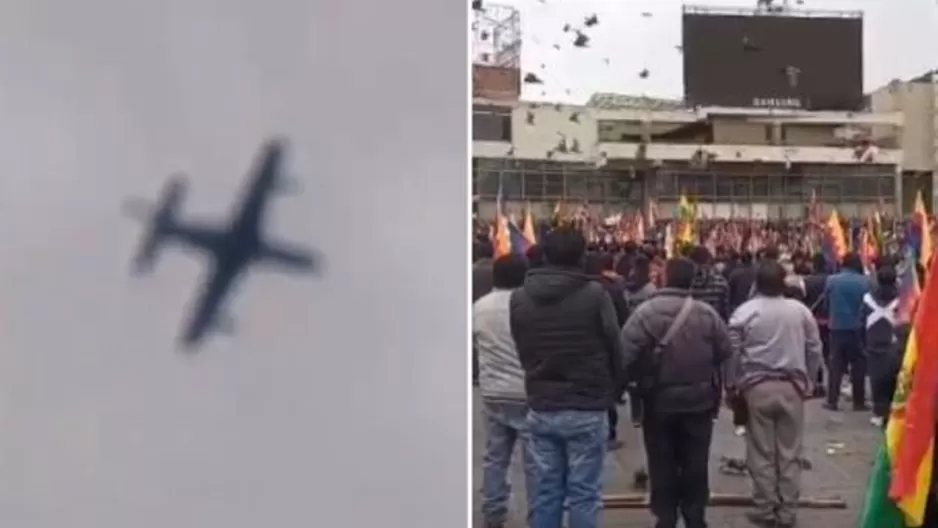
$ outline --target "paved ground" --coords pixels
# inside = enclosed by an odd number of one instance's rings
[[[851,506],[845,511],[827,510],[803,511],[799,514],[801,527],[851,528],[856,526],[869,471],[877,443],[878,431],[868,423],[869,414],[844,411],[833,413],[821,409],[819,401],[811,401],[808,408],[805,456],[814,467],[803,473],[803,496],[840,496]],[[749,477],[724,475],[719,470],[721,456],[743,457],[743,440],[734,436],[728,413],[724,413],[717,426],[711,453],[711,487],[714,492],[749,492]],[[627,421],[619,426],[620,437],[626,442],[626,447],[608,455],[605,494],[632,493],[631,487],[632,473],[643,461],[641,439]],[[643,510],[609,510],[604,513],[603,528],[646,528],[652,525],[650,513]],[[474,526],[481,526],[478,513],[478,491],[481,474],[481,458],[484,446],[484,433],[477,405],[473,425],[474,495]],[[708,514],[710,525],[716,527],[739,528],[751,526],[744,518],[741,509],[713,509]],[[521,528],[525,525],[517,514],[523,507],[523,494],[515,494],[514,506],[515,516],[509,528]],[[515,464],[513,482],[522,483],[520,466]],[[622,409],[622,416],[627,416],[627,409]]]

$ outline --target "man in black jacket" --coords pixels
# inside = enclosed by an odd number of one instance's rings
[[[586,259],[586,273],[602,285],[610,296],[616,312],[617,323],[620,328],[625,324],[630,312],[628,303],[626,299],[626,282],[614,270],[615,260],[612,254],[607,252],[596,252],[588,255]],[[619,419],[617,406],[614,402],[608,411],[609,430],[608,441],[608,451],[616,450],[622,447],[622,442],[618,439],[617,430]]]
[[[544,268],[530,270],[523,286],[512,294],[510,305],[511,330],[525,375],[525,386],[529,410],[527,424],[530,437],[530,452],[536,468],[536,484],[530,509],[530,524],[536,527],[561,525],[565,501],[568,505],[569,526],[598,527],[601,508],[602,471],[608,436],[607,412],[624,385],[621,337],[612,300],[603,287],[583,272],[586,243],[581,231],[571,228],[557,228],[543,239]]]
[[[685,258],[668,260],[665,267],[665,286],[638,307],[629,319],[622,331],[626,367],[637,381],[644,396],[645,411],[642,424],[651,486],[651,511],[657,518],[656,528],[675,528],[679,509],[686,528],[706,528],[705,511],[709,496],[708,465],[714,418],[721,402],[720,372],[731,353],[731,344],[727,327],[720,315],[706,303],[692,298],[690,290],[696,271],[694,263]]]
[[[729,292],[729,309],[730,315],[739,306],[751,298],[751,292],[755,277],[755,269],[753,263],[753,254],[747,251],[742,253],[739,263],[730,274],[727,280]]]

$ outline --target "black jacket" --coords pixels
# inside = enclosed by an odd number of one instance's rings
[[[511,330],[525,375],[525,385],[530,409],[540,411],[571,410],[605,410],[611,406],[624,385],[622,346],[615,310],[609,295],[601,285],[580,271],[553,267],[530,270],[523,286],[512,294],[510,305],[510,320]]]
[[[623,326],[628,318],[630,311],[625,292],[626,290],[626,284],[624,280],[610,277],[603,275],[593,276],[593,279],[600,283],[609,295],[613,303],[619,328]]]
[[[750,299],[755,277],[755,268],[750,265],[745,265],[741,264],[731,273],[727,281],[729,293],[729,311],[730,315],[734,312],[736,308]]]

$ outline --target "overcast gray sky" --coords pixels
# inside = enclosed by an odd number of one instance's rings
[[[603,91],[671,97],[680,97],[682,92],[681,58],[675,47],[681,41],[681,0],[516,0],[497,0],[499,4],[514,6],[520,10],[524,36],[522,58],[524,68],[539,71],[543,63],[545,85],[526,89],[524,98],[572,101],[585,101],[593,92]],[[894,78],[905,78],[919,74],[938,65],[938,50],[928,37],[938,29],[938,1],[928,0],[805,0],[804,8],[860,10],[865,12],[864,42],[865,62],[864,82],[866,91],[884,84]],[[569,36],[562,33],[564,23],[581,24],[584,17],[593,13],[599,16],[600,24],[590,30],[591,49],[577,49],[569,45]],[[755,0],[701,0],[691,3],[698,5],[736,6],[755,6]],[[640,79],[637,74],[646,67],[651,72],[647,79]],[[566,44],[561,50],[553,49],[555,43]],[[651,13],[651,17],[642,16],[643,12]]]

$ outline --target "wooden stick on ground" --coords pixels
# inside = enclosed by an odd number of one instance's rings
[[[647,494],[634,493],[621,495],[604,495],[603,500],[603,507],[607,509],[643,509],[649,506]],[[754,505],[752,497],[748,495],[740,494],[712,493],[709,502],[709,506],[720,507],[750,507]],[[802,497],[799,501],[799,507],[809,509],[847,509],[846,501],[838,497]]]

